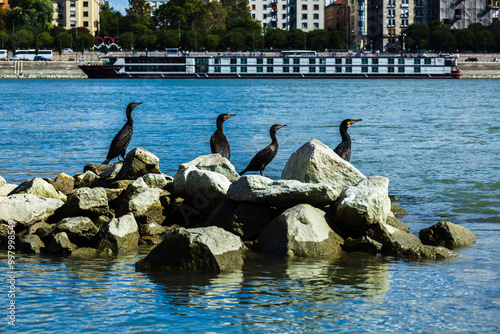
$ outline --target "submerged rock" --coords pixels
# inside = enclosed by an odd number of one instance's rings
[[[50,198],[42,198],[29,194],[15,194],[3,199],[0,203],[0,223],[7,224],[9,220],[14,220],[19,226],[28,227],[34,223],[46,220],[55,213],[55,211],[65,204],[62,200]]]
[[[285,211],[271,222],[262,232],[259,238],[260,246],[262,250],[289,257],[312,257],[338,255],[342,251],[341,246],[343,239],[334,232],[329,226],[325,218],[325,212],[306,204],[300,204]]]
[[[45,245],[38,235],[25,235],[20,237],[20,250],[25,253],[33,253],[38,254],[42,251],[41,250],[45,248]]]
[[[366,177],[349,163],[341,158],[331,149],[316,139],[312,139],[297,150],[289,159],[282,173],[282,179],[292,179],[307,183],[321,183],[329,185],[339,193],[345,188],[357,184],[360,180]]]
[[[114,250],[120,252],[129,250],[136,247],[138,245],[139,235],[138,225],[132,213],[130,213],[119,218],[113,218],[109,224],[108,231],[108,240],[112,246]]]
[[[441,221],[436,224],[428,228],[425,228],[420,231],[419,236],[424,244],[436,246],[443,246],[450,249],[468,246],[473,244],[478,238],[468,229],[459,225],[444,221]]]
[[[364,235],[371,225],[379,223],[385,224],[390,211],[391,205],[388,195],[388,189],[389,181],[386,177],[374,176],[362,180],[354,186],[347,187],[341,194],[336,209],[336,221],[338,226],[345,236],[356,238]]]
[[[216,272],[241,268],[243,261],[241,250],[245,247],[240,238],[229,232],[217,227],[211,227],[187,229],[180,228],[166,235],[163,241],[156,247],[142,260],[136,263],[136,269],[141,271],[156,270],[169,270],[193,272],[198,271],[203,271]]]
[[[228,190],[227,197],[232,200],[240,202],[259,203],[268,205],[288,208],[299,204],[324,205],[331,204],[338,198],[338,194],[331,186],[324,184],[304,183],[294,180],[280,180],[274,181],[266,177],[258,175],[248,175],[243,177],[232,183]]]
[[[77,247],[76,245],[71,242],[68,236],[65,232],[58,232],[54,237],[47,248],[47,251],[52,254],[59,255],[70,255],[72,251],[76,249]]]

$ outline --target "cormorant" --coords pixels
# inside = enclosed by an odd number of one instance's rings
[[[362,119],[352,120],[354,119],[347,119],[343,121],[342,122],[339,128],[342,139],[342,141],[334,150],[335,153],[340,156],[344,160],[349,162],[351,154],[351,139],[348,133],[347,132],[348,127],[357,122],[362,121]]]
[[[274,124],[270,129],[270,136],[272,140],[272,143],[263,149],[254,156],[251,160],[247,167],[241,172],[238,174],[242,175],[248,171],[259,171],[262,176],[264,176],[264,170],[267,165],[271,162],[276,155],[279,147],[278,142],[276,135],[277,130],[288,125],[284,125]]]
[[[213,133],[210,139],[210,145],[212,153],[218,153],[222,156],[230,160],[230,146],[228,140],[223,131],[223,122],[231,117],[236,116],[236,114],[228,114],[224,113],[219,115],[216,122],[217,126],[217,130]]]
[[[124,160],[126,149],[132,137],[133,131],[133,119],[131,114],[133,109],[144,102],[133,102],[127,105],[126,112],[127,121],[121,130],[117,134],[112,141],[107,156],[106,160],[102,163],[107,165],[111,160],[117,157],[119,161],[120,154]]]

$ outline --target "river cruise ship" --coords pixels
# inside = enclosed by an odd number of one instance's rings
[[[460,72],[457,66],[457,58],[452,55],[438,55],[406,54],[384,55],[373,53],[318,53],[314,51],[302,51],[298,50],[273,53],[222,53],[208,54],[170,53],[138,54],[119,56],[105,56],[98,62],[80,63],[79,68],[90,78],[163,78],[167,79],[190,78],[311,78],[317,79],[322,78],[460,78]]]

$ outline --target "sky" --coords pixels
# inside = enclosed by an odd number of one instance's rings
[[[110,7],[111,7],[118,11],[124,15],[126,15],[125,9],[129,7],[129,1],[127,0],[109,0]]]

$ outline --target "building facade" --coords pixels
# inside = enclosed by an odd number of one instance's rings
[[[295,28],[305,31],[309,31],[317,29],[324,29],[325,0],[249,0],[252,18],[261,22],[264,29],[268,27],[278,28],[288,30]]]
[[[100,4],[99,0],[52,0],[54,7],[54,19],[53,23],[54,25],[63,27],[67,29],[82,27],[87,28],[94,36],[99,28],[99,16]]]
[[[500,0],[440,0],[439,7],[439,19],[452,29],[466,28],[473,23],[480,23],[484,25],[488,25],[494,22],[499,22],[500,16]]]

